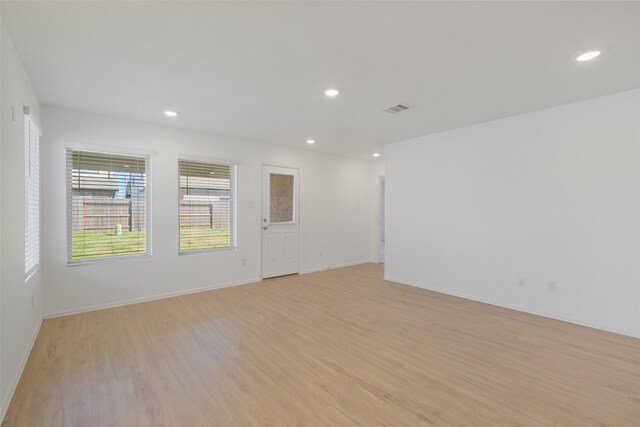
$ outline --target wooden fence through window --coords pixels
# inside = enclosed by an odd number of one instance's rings
[[[144,231],[146,220],[145,204],[144,200],[121,198],[86,196],[72,196],[72,227],[73,233],[95,232],[113,232],[117,223],[122,226],[123,231]],[[220,200],[207,203],[199,202],[180,202],[180,228],[230,228],[229,200]]]

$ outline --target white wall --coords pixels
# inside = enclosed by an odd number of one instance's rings
[[[640,337],[640,89],[387,145],[385,153],[387,194],[387,244],[386,279],[396,281]],[[557,281],[557,293],[547,292],[547,281]],[[527,280],[523,288],[516,284],[520,275]]]
[[[41,320],[41,270],[25,283],[24,268],[24,173],[23,105],[30,105],[37,122],[39,117],[39,104],[31,85],[4,25],[0,23],[2,60],[0,77],[1,97],[1,198],[0,221],[1,245],[0,340],[0,379],[1,419],[7,407],[12,393],[30,350]]]
[[[44,292],[44,314],[49,316],[203,288],[258,280],[260,275],[261,162],[301,167],[301,205],[302,271],[308,271],[369,261],[369,204],[370,162],[313,152],[313,147],[301,150],[246,141],[45,106],[43,110],[43,123],[47,131],[42,139],[42,190],[44,274],[46,278]],[[68,267],[66,257],[66,239],[65,148],[70,144],[107,147],[117,151],[118,147],[154,153],[152,157],[152,211],[153,255],[151,259]],[[177,177],[177,159],[179,155],[238,160],[238,250],[234,252],[200,254],[178,256]],[[246,268],[241,266],[242,258],[247,260]]]

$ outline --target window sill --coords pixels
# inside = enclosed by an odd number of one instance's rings
[[[76,267],[90,265],[108,264],[115,263],[130,261],[135,261],[151,259],[151,254],[142,254],[138,255],[127,255],[123,256],[103,257],[92,258],[81,260],[67,260],[67,267]]]
[[[231,247],[229,248],[223,248],[203,249],[193,250],[179,251],[178,254],[179,256],[198,255],[203,254],[222,253],[235,252],[237,249],[237,247]]]

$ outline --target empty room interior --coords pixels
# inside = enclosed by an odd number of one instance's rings
[[[140,427],[145,426],[611,426],[640,427],[640,2],[594,1],[431,1],[0,1],[0,418],[2,426]]]

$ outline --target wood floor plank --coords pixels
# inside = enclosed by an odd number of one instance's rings
[[[357,266],[297,276],[289,276],[241,286],[47,320],[43,324],[4,421],[5,426],[426,426],[640,426],[640,340],[394,283],[383,281],[381,265],[366,264]]]

